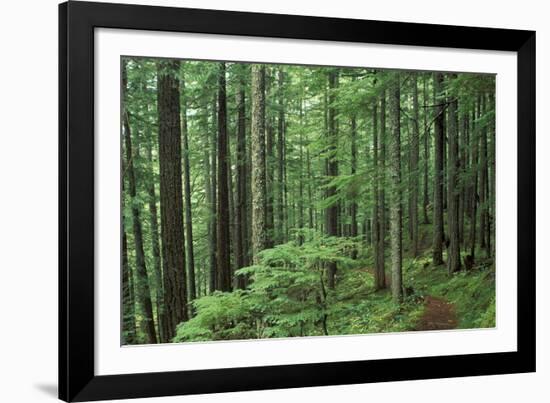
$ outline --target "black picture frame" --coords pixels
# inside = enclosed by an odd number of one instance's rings
[[[66,401],[84,401],[329,385],[528,372],[535,370],[535,32],[530,31],[298,16],[69,1],[59,5],[59,398]],[[200,33],[350,42],[509,51],[517,52],[518,169],[517,278],[518,313],[517,352],[512,352],[289,365],[97,376],[94,372],[94,29],[99,27],[125,29]]]

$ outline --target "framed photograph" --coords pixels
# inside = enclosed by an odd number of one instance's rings
[[[535,371],[535,32],[527,31],[70,1],[59,6],[59,173],[59,398],[67,402],[497,374]]]

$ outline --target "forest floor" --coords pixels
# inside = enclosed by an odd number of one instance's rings
[[[404,285],[406,292],[404,303],[397,308],[391,301],[391,274],[386,272],[386,289],[373,292],[374,276],[371,264],[351,271],[343,280],[343,288],[356,290],[350,299],[345,300],[347,304],[356,303],[356,310],[342,308],[341,315],[332,316],[334,333],[349,331],[343,318],[352,323],[356,333],[444,330],[494,327],[495,319],[494,301],[495,297],[494,269],[487,263],[481,263],[474,270],[462,272],[449,276],[445,266],[434,267],[430,265],[431,256],[424,255],[417,258],[405,258],[403,266]],[[367,284],[361,287],[358,283],[359,274]]]
[[[414,330],[420,331],[433,330],[444,330],[455,329],[457,326],[457,320],[454,305],[442,298],[430,296],[424,297],[425,305],[424,311],[417,324]]]
[[[476,263],[471,269],[449,274],[445,265],[434,266],[428,240],[424,235],[421,239],[418,256],[413,258],[406,247],[402,263],[404,297],[402,303],[397,304],[392,300],[390,268],[386,265],[386,289],[375,290],[373,254],[369,247],[359,250],[357,259],[345,261],[338,269],[336,275],[336,287],[325,294],[324,305],[320,306],[320,299],[296,300],[296,293],[289,296],[285,287],[280,296],[270,301],[276,309],[267,316],[270,327],[261,329],[261,337],[283,337],[333,335],[353,335],[381,333],[460,329],[495,328],[495,263],[478,251]],[[203,297],[199,315],[188,322],[178,341],[244,339],[256,335],[257,329],[233,326],[225,328],[214,337],[211,329],[219,323],[248,323],[250,312],[258,308],[254,293],[236,292]],[[274,287],[288,272],[282,271],[278,278],[264,280],[263,287]],[[280,247],[272,252],[286,257],[285,253],[295,252],[294,245]],[[307,276],[303,283],[309,287],[318,280]],[[319,320],[320,308],[324,314],[323,320]],[[389,255],[386,260],[389,264]]]
[[[418,331],[435,330],[448,330],[457,328],[458,323],[455,306],[444,298],[430,295],[423,296],[424,308],[420,317],[412,330]],[[386,284],[388,288],[391,288],[391,275],[386,274]],[[371,267],[362,269],[374,276],[374,269]]]

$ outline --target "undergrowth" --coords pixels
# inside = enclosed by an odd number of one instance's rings
[[[480,260],[473,269],[449,275],[444,266],[432,267],[430,255],[425,254],[415,258],[405,257],[403,261],[403,283],[405,294],[403,304],[394,304],[389,289],[375,291],[374,287],[372,254],[369,248],[363,249],[361,240],[302,234],[303,243],[290,242],[262,252],[261,264],[242,269],[237,274],[249,278],[249,284],[246,290],[238,290],[228,293],[219,292],[200,298],[193,303],[196,315],[190,320],[179,325],[174,341],[229,340],[241,339],[328,335],[339,335],[410,331],[415,329],[424,311],[424,298],[428,295],[445,299],[454,305],[459,328],[486,328],[495,326],[495,272],[491,262]],[[324,276],[327,262],[338,262],[336,289],[329,291]],[[357,250],[359,254],[357,261],[349,257],[353,250]],[[390,273],[387,265],[387,278]]]

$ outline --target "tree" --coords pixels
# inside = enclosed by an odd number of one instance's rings
[[[465,218],[468,195],[468,190],[467,186],[464,186],[465,176],[468,172],[467,163],[468,165],[468,134],[467,130],[468,128],[467,113],[461,110],[458,117],[459,121],[458,136],[458,145],[460,158],[459,159],[459,168],[458,172],[460,188],[459,203],[459,220],[458,224],[459,240],[461,246],[464,245],[465,235],[464,237],[465,227]],[[460,109],[464,109],[462,105]]]
[[[434,172],[434,200],[433,239],[433,243],[432,260],[434,267],[443,264],[443,243],[444,239],[443,216],[443,176],[444,130],[445,110],[444,99],[442,95],[443,89],[443,77],[442,73],[434,73],[434,99],[436,106],[435,131]]]
[[[412,81],[413,103],[413,127],[411,141],[411,155],[410,164],[411,184],[410,207],[410,218],[412,234],[411,244],[412,254],[414,257],[418,256],[419,229],[418,228],[418,193],[419,183],[418,178],[419,174],[418,170],[419,152],[419,116],[418,93],[417,74],[413,73],[411,77]]]
[[[123,123],[126,154],[126,167],[125,172],[128,179],[129,194],[131,202],[132,220],[133,233],[135,248],[135,259],[137,279],[135,286],[136,287],[140,305],[143,315],[144,326],[148,343],[157,343],[156,333],[153,315],[150,289],[145,260],[140,210],[137,205],[137,200],[136,181],[134,169],[134,158],[139,158],[139,147],[134,153],[132,146],[131,132],[128,114],[128,110],[124,107]],[[124,64],[123,77],[124,102],[127,97],[127,81],[126,64]]]
[[[224,62],[219,63],[218,78],[218,108],[217,177],[217,241],[216,245],[217,255],[217,270],[216,289],[223,291],[230,291],[232,287],[231,277],[230,256],[230,215],[228,173],[228,145],[227,122],[226,85],[226,67]]]
[[[481,249],[487,250],[486,228],[487,224],[487,185],[488,168],[487,155],[487,128],[485,124],[480,124],[480,148],[479,187],[480,218],[479,225],[479,245]],[[481,94],[481,111],[484,116],[487,111],[486,100],[485,94]]]
[[[215,206],[212,182],[214,179],[212,178],[211,159],[214,156],[210,149],[214,148],[214,141],[213,136],[209,134],[208,117],[209,110],[207,97],[203,94],[201,105],[202,113],[200,119],[200,129],[204,134],[203,159],[204,181],[204,189],[206,205],[205,207],[206,213],[205,225],[206,229],[206,233],[208,240],[208,253],[207,257],[208,267],[208,275],[209,291],[213,292],[215,288],[216,261],[215,256],[215,214],[216,206]]]
[[[378,196],[379,230],[379,242],[377,254],[377,261],[378,265],[375,271],[375,282],[377,290],[386,288],[385,267],[385,249],[386,227],[386,204],[385,199],[386,173],[386,91],[383,89],[380,98],[380,132],[378,138],[378,145],[377,150],[379,151],[378,168],[379,173],[378,178],[378,184],[379,192]]]
[[[235,244],[236,254],[236,265],[237,269],[248,266],[248,255],[247,232],[248,224],[247,201],[247,171],[248,167],[246,159],[247,153],[246,148],[246,120],[245,97],[245,80],[244,75],[247,69],[242,69],[238,87],[237,100],[238,109],[237,126],[236,163],[237,169],[237,192],[235,212],[236,232]],[[246,284],[244,277],[240,276],[237,279],[237,287],[244,288]]]
[[[277,154],[278,174],[277,178],[278,182],[277,205],[277,243],[284,243],[286,239],[285,216],[284,184],[285,176],[285,142],[284,138],[285,126],[284,92],[284,72],[281,66],[278,71],[278,120],[277,143]]]
[[[495,184],[496,180],[495,165],[495,122],[492,118],[488,124],[487,130],[491,132],[486,133],[485,137],[487,141],[487,155],[488,170],[487,175],[486,220],[486,229],[487,243],[486,254],[489,259],[493,255],[493,251],[491,239],[494,233],[495,203]],[[494,115],[495,106],[494,93],[489,91],[488,98],[489,107],[493,112]]]
[[[350,173],[353,177],[357,172],[357,123],[356,116],[354,113],[351,118],[350,124],[351,128],[351,153]],[[349,236],[353,237],[357,237],[358,233],[358,228],[357,217],[358,207],[356,201],[352,200],[349,207],[350,211],[350,221],[351,219]],[[355,248],[352,253],[352,258],[356,259],[357,255],[357,251]],[[356,195],[352,195],[353,198]]]
[[[470,147],[472,155],[471,164],[471,169],[473,172],[473,177],[470,183],[470,229],[470,258],[472,262],[475,261],[476,237],[476,225],[477,211],[478,195],[477,191],[478,179],[478,169],[479,171],[478,162],[479,154],[478,150],[479,146],[478,123],[476,123],[476,119],[480,114],[480,104],[481,106],[480,98],[478,98],[477,105],[477,110],[474,108],[472,112],[472,123],[474,126],[470,138]]]
[[[391,250],[392,278],[391,288],[392,292],[392,298],[395,303],[401,303],[403,298],[402,275],[402,210],[401,205],[402,201],[401,192],[401,153],[400,122],[400,81],[398,73],[393,73],[391,78],[389,92],[390,141],[389,158],[390,190],[390,234]]]
[[[265,134],[266,148],[266,216],[266,247],[271,248],[274,246],[275,235],[275,220],[274,213],[275,193],[276,189],[275,184],[275,165],[276,160],[274,142],[274,118],[273,114],[268,112],[268,107],[266,102],[265,120],[266,124]],[[265,80],[266,90],[266,99],[274,95],[273,86],[275,77],[273,68],[269,69],[269,75],[266,67],[266,76]]]
[[[304,226],[304,174],[303,170],[304,166],[304,155],[303,151],[304,141],[304,136],[302,128],[304,125],[304,92],[302,87],[301,89],[299,103],[299,120],[300,128],[298,144],[299,150],[299,156],[298,163],[299,161],[298,183],[298,220],[297,227],[301,230]],[[298,238],[298,242],[300,245],[304,242],[304,238],[301,234]],[[354,148],[352,145],[352,155],[354,155]],[[353,172],[353,166],[352,169]]]
[[[449,143],[448,148],[447,168],[448,176],[447,190],[448,194],[448,203],[447,216],[449,239],[449,244],[447,256],[447,267],[450,274],[460,270],[461,266],[460,253],[459,224],[459,205],[460,191],[458,177],[458,173],[460,166],[458,143],[457,101],[455,97],[448,100],[449,105],[448,122],[448,139]],[[456,79],[456,75],[451,75],[450,80]]]
[[[252,111],[251,134],[252,162],[252,247],[254,263],[258,265],[259,261],[258,253],[265,249],[266,245],[266,224],[265,219],[266,197],[266,158],[264,145],[265,143],[265,66],[261,65],[253,65],[251,73],[252,91]]]
[[[210,285],[209,289],[212,292],[218,289],[218,273],[217,233],[218,225],[217,208],[218,204],[217,202],[218,198],[217,194],[218,188],[217,172],[218,172],[217,156],[218,152],[218,130],[217,115],[218,95],[216,92],[212,99],[212,122],[210,143],[211,159],[211,184],[212,188],[211,193],[211,220],[210,243],[209,247],[210,253],[210,275],[209,281]]]
[[[125,233],[124,224],[122,226],[122,291],[123,313],[122,311],[123,321],[122,344],[134,344],[136,341],[135,304],[133,282],[132,279],[132,273],[128,261],[128,249],[126,231]]]
[[[151,245],[154,265],[154,272],[156,295],[155,294],[156,306],[156,311],[159,339],[163,341],[163,328],[162,323],[164,322],[163,313],[163,295],[162,272],[160,248],[158,221],[157,199],[154,181],[150,180],[147,184],[147,188],[150,219]],[[147,133],[147,158],[149,166],[149,173],[152,177],[154,172],[153,163],[151,133]]]
[[[336,115],[335,102],[336,98],[335,91],[338,86],[338,71],[335,69],[331,69],[328,74],[328,119],[327,176],[328,180],[335,179],[338,175],[338,158],[337,154],[338,144],[338,135],[336,127]],[[326,230],[328,236],[339,236],[338,212],[339,208],[338,203],[334,201],[326,208],[327,226]],[[335,278],[337,267],[336,262],[329,262],[327,267],[328,281],[328,287],[333,290],[335,286]],[[333,198],[336,194],[336,189],[335,185],[330,183],[327,187],[327,199]]]
[[[188,283],[189,295],[189,301],[196,300],[196,290],[195,269],[193,239],[193,229],[192,212],[191,195],[189,154],[190,152],[188,138],[187,109],[186,105],[185,82],[182,74],[180,82],[182,96],[181,105],[182,136],[183,148],[184,187],[185,203],[185,221],[187,266],[189,285]]]
[[[428,175],[430,163],[430,128],[427,121],[427,104],[428,100],[427,81],[426,77],[424,74],[423,83],[423,95],[424,111],[423,115],[424,137],[424,154],[423,152],[424,160],[423,183],[423,200],[422,204],[423,216],[423,224],[429,224],[430,222],[428,216],[429,194]]]
[[[157,80],[158,94],[157,98],[160,181],[161,229],[163,273],[164,297],[164,316],[166,321],[163,332],[164,337],[163,342],[169,342],[175,334],[176,326],[181,322],[188,320],[187,301],[187,283],[184,242],[183,213],[181,136],[179,69],[179,62],[172,60],[162,60],[157,63]]]
[[[374,200],[373,201],[373,232],[374,254],[374,259],[375,267],[374,271],[375,283],[375,288],[378,290],[385,288],[385,282],[384,263],[383,256],[380,249],[383,248],[383,241],[381,237],[382,230],[381,229],[382,225],[380,207],[381,202],[380,197],[380,177],[381,173],[380,164],[378,153],[380,143],[378,125],[378,99],[375,99],[372,110],[373,132],[373,141],[372,145],[373,153],[373,166],[374,170],[373,185]]]

